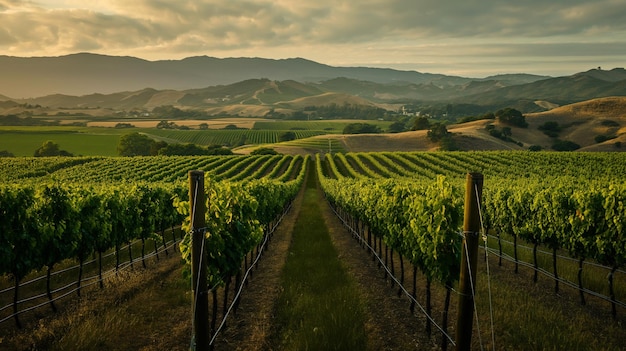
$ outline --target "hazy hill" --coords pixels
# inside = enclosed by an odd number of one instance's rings
[[[222,59],[204,56],[186,58],[181,60],[171,60],[149,61],[137,58],[81,53],[56,57],[22,57],[0,56],[0,93],[13,98],[30,98],[53,94],[84,95],[95,93],[107,94],[123,91],[133,91],[149,88],[160,90],[183,90],[220,85],[229,85],[243,80],[266,78],[273,80],[293,80],[301,82],[318,82],[340,77],[386,84],[390,83],[413,84],[434,84],[441,87],[454,86],[467,83],[472,80],[468,78],[390,69],[359,67],[335,67],[300,58],[277,60],[257,58],[228,58]],[[529,79],[541,79],[547,77],[509,75],[506,80],[525,82]]]
[[[530,100],[528,101],[542,100],[561,105],[602,97],[626,95],[626,71],[622,68],[617,68],[609,71],[603,71],[596,69],[564,77],[551,78],[535,81],[530,83],[510,86],[456,99],[457,102],[484,104],[496,104],[503,101]]]
[[[25,99],[12,99],[17,103],[41,107],[35,110],[26,106],[0,107],[0,114],[18,114],[26,109],[33,114],[56,115],[62,109],[90,109],[89,114],[103,116],[121,110],[151,110],[157,106],[171,105],[183,110],[201,110],[211,114],[224,113],[251,116],[262,116],[271,110],[288,114],[312,105],[351,104],[374,106],[396,110],[402,105],[411,104],[418,110],[432,111],[439,116],[446,114],[452,119],[470,115],[477,115],[507,107],[514,107],[526,113],[544,111],[559,106],[606,96],[626,96],[626,70],[619,68],[608,70],[594,69],[569,76],[553,78],[526,74],[506,74],[477,79],[386,69],[350,67],[333,67],[302,59],[273,60],[254,58],[218,59],[204,56],[171,61],[148,61],[130,57],[121,57],[86,54],[77,54],[60,57],[24,58],[0,56],[0,93],[11,95],[3,90],[28,92],[39,91],[80,91],[80,94],[58,93]],[[0,101],[11,100],[6,96],[0,95]]]
[[[85,53],[55,57],[35,57],[31,58],[0,56],[0,92],[12,98],[26,98],[54,94],[83,95],[93,93],[110,93],[137,90],[145,88],[182,90],[219,85],[226,85],[249,79],[266,78],[273,80],[320,81],[340,77],[345,77],[383,83],[401,81],[415,83],[421,83],[436,80],[447,85],[445,75],[385,69],[358,67],[334,67],[299,58],[279,60],[256,58],[229,58],[221,59],[204,56],[175,60],[149,61],[132,57],[109,56]],[[453,77],[452,81],[467,80],[467,78]]]

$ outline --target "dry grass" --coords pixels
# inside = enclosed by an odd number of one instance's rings
[[[36,322],[21,330],[14,330],[4,336],[0,343],[0,350],[95,350],[99,349],[122,350],[188,350],[191,333],[191,326],[189,314],[191,303],[189,291],[189,283],[183,279],[181,261],[178,253],[145,268],[122,272],[119,276],[108,281],[104,290],[92,290],[85,293],[83,299],[74,299],[66,303],[57,314],[47,313],[40,316]]]

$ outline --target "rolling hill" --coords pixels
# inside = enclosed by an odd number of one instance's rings
[[[496,120],[482,120],[448,126],[448,131],[453,133],[453,138],[460,150],[470,151],[487,150],[526,150],[532,145],[538,145],[546,150],[550,150],[556,139],[543,133],[538,127],[548,122],[556,122],[563,127],[557,139],[572,141],[580,145],[579,151],[626,151],[626,97],[607,97],[559,107],[547,112],[527,114],[526,119],[529,125],[527,128],[512,127],[512,138],[516,141],[521,142],[522,146],[493,137],[484,127],[493,123],[497,128],[502,127]],[[311,137],[320,140],[334,139],[340,141],[344,150],[351,152],[382,151],[433,151],[438,149],[439,145],[428,140],[426,130],[389,134],[330,135]],[[282,152],[297,153],[318,152],[318,150],[299,149],[289,145],[276,144],[275,149]],[[610,135],[616,138],[599,143],[594,140],[597,135]],[[624,145],[617,148],[616,142]],[[239,150],[245,153],[250,150]]]
[[[203,111],[209,115],[232,114],[251,116],[264,116],[270,109],[289,114],[309,106],[355,104],[365,106],[373,106],[397,111],[403,105],[413,105],[418,110],[431,110],[440,115],[446,114],[454,118],[485,113],[507,107],[513,107],[526,113],[544,111],[554,107],[607,96],[626,96],[626,71],[622,67],[607,71],[596,69],[566,77],[550,78],[520,74],[495,76],[482,79],[434,79],[425,83],[410,83],[398,81],[383,83],[344,77],[335,77],[324,81],[304,82],[293,80],[275,80],[267,78],[255,78],[224,85],[217,85],[185,90],[147,88],[106,93],[95,93],[83,95],[52,94],[34,98],[16,99],[0,96],[0,100],[41,107],[30,113],[53,115],[59,112],[54,109],[83,109],[142,110],[148,112],[158,106],[173,106],[183,110]],[[0,114],[19,113],[15,108],[9,112],[0,109]],[[91,111],[96,115],[102,115],[107,113]],[[69,77],[70,84],[74,77]]]
[[[0,93],[15,98],[28,98],[53,94],[78,95],[97,93],[107,94],[123,91],[132,91],[147,88],[162,90],[184,90],[219,85],[227,85],[250,79],[293,80],[304,82],[317,82],[340,77],[383,83],[404,82],[417,84],[435,82],[439,85],[456,85],[468,82],[469,78],[457,77],[411,71],[362,67],[334,67],[301,58],[277,60],[258,58],[218,58],[203,56],[191,57],[180,60],[169,60],[149,61],[133,57],[110,56],[87,53],[80,53],[57,57],[22,57],[0,56]]]

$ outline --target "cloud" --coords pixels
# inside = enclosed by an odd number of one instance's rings
[[[265,57],[318,55],[337,53],[337,58],[350,51],[354,60],[366,60],[365,53],[376,54],[372,61],[384,59],[382,48],[406,55],[413,49],[412,56],[430,54],[419,50],[426,48],[457,55],[472,52],[476,55],[521,55],[530,53],[560,56],[559,50],[584,56],[591,45],[600,54],[612,55],[623,53],[612,46],[626,44],[626,3],[622,0],[530,0],[514,2],[495,0],[460,0],[452,1],[430,0],[229,0],[105,0],[45,0],[38,1],[0,0],[0,49],[2,53],[22,56],[63,54],[82,51],[168,58],[206,54],[211,55],[240,56],[254,54]]]

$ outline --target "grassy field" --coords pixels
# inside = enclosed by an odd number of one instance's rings
[[[17,156],[33,156],[34,152],[45,142],[50,140],[58,144],[60,148],[78,156],[117,156],[117,146],[122,135],[133,132],[143,133],[157,140],[161,140],[170,143],[193,143],[201,145],[225,145],[230,147],[243,144],[250,145],[277,143],[281,134],[288,131],[294,131],[297,140],[304,140],[312,136],[327,134],[339,134],[345,126],[351,123],[368,123],[377,125],[383,130],[387,129],[391,122],[383,121],[338,120],[330,121],[275,121],[261,120],[254,123],[254,129],[240,129],[228,130],[220,129],[198,130],[159,129],[152,127],[127,128],[123,129],[108,127],[86,127],[65,125],[61,126],[0,126],[0,151],[7,151]],[[322,147],[317,146],[318,142],[314,142],[314,149],[327,148],[327,139]],[[220,119],[220,127],[227,123],[229,119]],[[242,123],[242,119],[232,119],[232,124]],[[252,123],[246,118],[246,127],[251,127]],[[172,121],[183,126],[185,121]],[[308,149],[310,142],[305,141],[303,145]],[[341,148],[338,144],[333,146],[340,152]],[[133,120],[125,122],[133,124]]]
[[[117,156],[117,145],[122,134],[120,130],[114,133],[100,129],[91,128],[91,129],[71,127],[22,127],[22,129],[9,129],[4,127],[0,129],[0,150],[5,150],[10,152],[17,156],[33,156],[35,150],[48,140],[52,141],[60,145],[61,149],[65,150],[75,155],[92,156]]]
[[[307,181],[303,205],[295,226],[289,255],[282,274],[283,291],[278,300],[275,311],[276,316],[272,339],[277,348],[283,350],[362,350],[366,348],[367,339],[364,323],[363,307],[355,284],[346,272],[331,241],[328,229],[324,224],[316,184],[315,174],[311,170]]]

